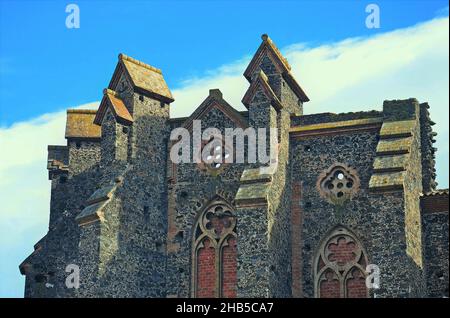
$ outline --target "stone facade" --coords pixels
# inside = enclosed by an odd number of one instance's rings
[[[436,190],[432,123],[427,104],[419,104],[416,99],[384,101],[383,110],[341,114],[329,113],[303,115],[304,104],[310,100],[292,75],[290,65],[267,35],[263,35],[261,44],[244,73],[250,85],[242,101],[249,111],[239,112],[228,104],[218,89],[211,89],[208,96],[188,118],[170,118],[169,111],[173,98],[160,70],[122,54],[97,111],[69,110],[67,115],[66,146],[48,146],[48,165],[51,193],[50,223],[48,232],[35,246],[35,250],[20,266],[21,273],[26,276],[25,297],[395,297],[448,297],[448,190]],[[263,134],[259,129],[277,133],[271,141],[268,137],[256,146],[263,146],[265,156],[276,154],[267,161],[251,161],[250,133]],[[176,148],[178,141],[170,134],[182,129],[192,138],[185,148]],[[66,281],[74,265],[79,269],[79,288],[69,288]],[[236,136],[229,145],[226,139],[228,129],[245,132],[247,138],[240,140]],[[195,160],[187,162],[174,162],[169,155],[174,150]],[[221,162],[227,157],[238,158],[239,144],[244,144],[244,160],[240,162]],[[367,288],[374,270],[379,274],[379,288]],[[197,128],[210,136],[198,135]],[[218,156],[219,162],[209,159]]]

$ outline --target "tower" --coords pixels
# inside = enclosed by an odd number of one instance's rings
[[[101,295],[106,296],[165,297],[165,237],[167,233],[167,203],[166,178],[167,144],[169,133],[169,106],[173,99],[160,70],[120,53],[118,63],[108,88],[104,90],[103,98],[93,123],[101,125],[102,137],[100,166],[102,170],[99,187],[87,201],[86,208],[76,217],[81,229],[80,249],[81,275],[85,277],[86,284],[81,283],[80,295],[85,296]],[[124,283],[128,284],[128,289],[118,288]]]
[[[290,269],[285,260],[290,258],[290,219],[289,215],[290,203],[289,171],[288,167],[290,116],[303,114],[303,103],[310,101],[290,72],[291,67],[268,36],[264,33],[261,44],[244,73],[250,85],[242,101],[249,111],[249,126],[257,129],[266,128],[266,148],[275,147],[276,158],[272,158],[268,164],[259,163],[245,170],[240,178],[241,184],[236,197],[239,227],[245,229],[239,232],[238,256],[238,295],[244,297],[287,297],[290,293]],[[270,135],[275,131],[277,135],[275,142],[270,145]]]

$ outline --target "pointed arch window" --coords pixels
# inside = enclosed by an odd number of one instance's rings
[[[368,263],[366,254],[360,242],[350,231],[343,227],[338,227],[329,234],[322,242],[315,258],[314,269],[315,296],[319,298],[364,298],[368,297],[368,290],[365,283],[366,275],[365,268]]]
[[[204,297],[236,297],[237,275],[237,251],[236,220],[230,205],[222,201],[217,201],[210,205],[198,216],[197,221],[194,226],[194,231],[192,259],[192,296],[201,298]]]

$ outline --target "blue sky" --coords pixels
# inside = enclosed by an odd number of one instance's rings
[[[24,281],[18,270],[18,264],[32,252],[32,246],[47,232],[50,186],[45,168],[47,144],[64,144],[64,109],[87,104],[94,107],[102,95],[102,89],[107,86],[117,61],[117,55],[121,52],[160,68],[176,99],[171,111],[176,115],[189,115],[206,96],[209,88],[220,88],[233,106],[241,109],[240,100],[248,85],[241,73],[260,43],[261,33],[268,33],[292,65],[294,74],[311,99],[305,106],[306,113],[330,111],[338,112],[380,109],[384,99],[416,97],[421,101],[429,101],[438,134],[438,180],[441,187],[448,187],[448,1],[224,1],[91,1],[0,1],[0,153],[0,203],[0,297],[23,297]],[[367,29],[365,6],[374,2],[380,7],[381,29]],[[77,3],[80,9],[80,29],[67,29],[65,8],[68,3]]]
[[[17,121],[31,118],[43,113],[100,99],[102,88],[107,85],[119,53],[122,52],[161,68],[170,87],[179,87],[184,79],[200,76],[206,71],[253,53],[262,33],[268,33],[280,48],[293,43],[305,42],[311,45],[332,42],[351,37],[369,35],[409,26],[435,17],[437,13],[448,5],[448,1],[376,1],[381,10],[381,29],[365,28],[366,6],[371,1],[149,1],[131,1],[123,4],[119,1],[74,1],[80,8],[80,29],[67,29],[65,25],[65,7],[71,1],[0,1],[0,65],[1,69],[0,126],[7,126]],[[20,98],[20,107],[10,107],[17,104]]]

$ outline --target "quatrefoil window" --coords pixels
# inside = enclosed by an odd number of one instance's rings
[[[359,188],[359,184],[360,184],[358,176],[355,170],[343,164],[336,164],[331,167],[319,175],[317,185],[320,195],[331,203],[336,204],[341,204],[350,199],[355,195]]]
[[[217,205],[209,208],[203,215],[202,222],[206,231],[210,233],[214,237],[217,239],[221,237],[223,233],[233,230],[235,224],[235,220],[233,215],[231,211],[224,205]]]
[[[231,154],[231,150],[226,147],[225,146],[224,138],[220,135],[212,137],[209,141],[203,141],[201,149],[201,163],[199,164],[199,168],[204,171],[208,171],[211,175],[216,175],[220,173],[226,164],[226,160],[228,159]]]

